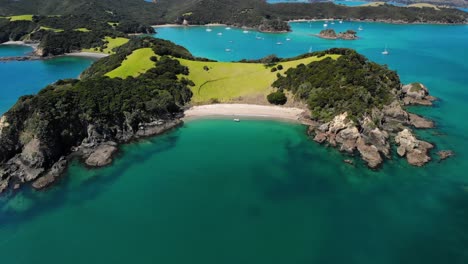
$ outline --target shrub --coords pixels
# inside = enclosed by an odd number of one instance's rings
[[[283,91],[278,91],[270,93],[267,97],[268,102],[272,104],[279,105],[283,105],[287,102],[287,98]]]
[[[276,66],[275,68],[274,66],[271,70],[271,72],[276,72],[277,70]]]
[[[283,66],[282,65],[278,65],[277,68],[279,70],[283,70]]]

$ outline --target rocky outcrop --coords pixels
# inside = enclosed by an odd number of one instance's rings
[[[395,138],[395,141],[398,146],[397,151],[398,155],[402,157],[406,156],[407,160],[411,165],[420,166],[424,165],[431,160],[430,156],[428,155],[428,151],[433,148],[433,145],[427,142],[416,139],[416,137],[407,129],[402,130],[404,131],[399,132]]]
[[[427,88],[423,84],[419,83],[413,83],[402,86],[402,90],[403,97],[402,102],[406,105],[420,105],[431,106],[433,101],[437,100],[436,99],[435,97],[429,95],[429,92]]]
[[[49,171],[44,175],[40,177],[36,180],[33,182],[32,187],[38,190],[46,188],[53,184],[57,179],[59,179],[65,170],[67,165],[67,159],[63,156],[59,161],[55,163]]]
[[[92,151],[86,159],[85,164],[92,167],[100,167],[108,165],[112,162],[112,157],[117,151],[117,145],[115,142],[109,141],[111,142],[106,142],[101,144]]]
[[[328,39],[337,40],[335,39],[351,40],[355,40],[359,37],[357,37],[357,32],[356,32],[352,30],[348,30],[344,32],[336,33],[335,30],[331,29],[324,29],[326,30],[322,30],[317,36],[321,38]]]
[[[36,189],[42,189],[47,187],[54,183],[63,173],[67,166],[68,159],[73,156],[77,156],[83,159],[88,166],[97,167],[105,166],[111,163],[113,155],[117,152],[119,143],[124,143],[132,140],[155,135],[160,134],[183,123],[180,118],[164,120],[160,119],[147,123],[140,123],[137,129],[132,129],[128,123],[121,128],[109,129],[101,126],[92,124],[87,127],[86,132],[86,136],[78,147],[62,151],[65,155],[55,161],[51,153],[58,151],[54,146],[44,144],[40,139],[34,137],[24,144],[18,153],[12,158],[0,165],[0,193],[4,191],[9,187],[32,182],[32,187]],[[0,120],[0,128],[3,129],[9,126],[4,116]],[[0,139],[2,136],[2,130],[0,130]]]
[[[415,114],[409,113],[409,120],[410,124],[416,128],[426,129],[429,128],[433,128],[434,126],[434,122],[430,120],[428,120],[420,116]]]

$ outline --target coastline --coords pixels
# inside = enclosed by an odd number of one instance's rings
[[[303,117],[307,114],[306,110],[298,108],[275,106],[269,105],[239,104],[213,104],[207,105],[193,106],[185,111],[183,121],[188,121],[196,119],[211,118],[222,117],[237,118],[262,119],[285,120],[305,124]]]
[[[377,20],[371,19],[342,19],[336,18],[318,19],[314,19],[305,18],[301,19],[293,19],[285,21],[288,23],[309,22],[316,22],[333,21],[337,21],[341,20],[345,22],[356,22],[377,23],[381,23],[399,25],[467,25],[468,23],[445,23],[433,21],[429,22],[409,22],[400,20],[396,20],[376,19]]]
[[[33,51],[36,51],[38,49],[39,43],[27,43],[23,41],[6,41],[8,42],[0,43],[0,45],[10,45],[27,46],[33,48]]]

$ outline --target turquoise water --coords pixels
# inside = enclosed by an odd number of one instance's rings
[[[74,78],[78,77],[80,73],[92,63],[93,59],[73,57],[62,57],[53,59],[41,61],[22,61],[0,62],[0,115],[7,111],[17,100],[22,95],[34,94],[47,85],[60,79],[69,78]],[[15,56],[20,56],[30,51],[29,47],[26,49],[21,46],[0,46],[0,57]]]
[[[345,1],[340,1],[334,0],[336,1],[329,1],[338,5],[353,6],[359,6],[370,3],[368,2],[370,1],[349,1],[343,0]],[[307,0],[267,0],[267,2],[272,4],[279,3],[306,3],[309,1]],[[394,2],[387,2],[387,4],[398,6],[406,6],[405,4]]]
[[[0,198],[0,253],[4,263],[119,263],[199,263],[208,264],[253,263],[341,263],[371,264],[382,263],[457,263],[468,263],[468,157],[464,150],[468,145],[467,70],[468,52],[465,47],[468,42],[468,26],[356,24],[346,22],[342,29],[363,27],[360,41],[325,41],[307,35],[319,31],[322,23],[293,23],[294,32],[289,34],[259,34],[264,40],[256,40],[255,33],[245,34],[237,30],[223,32],[222,41],[217,37],[218,27],[208,34],[202,27],[159,29],[159,36],[184,44],[197,55],[222,60],[259,57],[273,53],[283,56],[299,55],[310,48],[318,50],[336,46],[353,47],[375,60],[397,70],[405,82],[422,80],[440,100],[434,108],[412,108],[417,112],[433,118],[437,123],[437,129],[420,132],[422,138],[436,143],[438,149],[453,149],[457,156],[441,163],[433,162],[422,168],[414,168],[395,156],[378,171],[367,170],[357,158],[355,167],[343,163],[344,156],[336,150],[319,146],[305,136],[306,127],[277,121],[243,120],[238,124],[229,120],[196,120],[162,136],[125,146],[112,166],[96,170],[89,170],[75,162],[60,184],[46,192],[35,192],[26,188],[14,196]],[[229,55],[224,50],[230,38],[237,47]],[[391,53],[388,57],[380,54],[386,44]],[[284,45],[275,45],[279,38]]]

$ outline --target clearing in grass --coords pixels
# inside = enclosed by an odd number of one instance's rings
[[[151,48],[142,48],[133,51],[130,55],[126,57],[126,58],[119,67],[107,73],[106,75],[112,78],[116,78],[116,77],[124,79],[130,76],[136,77],[144,73],[155,66],[155,62],[151,61],[151,57],[156,55]]]
[[[18,15],[16,16],[11,16],[9,17],[10,21],[32,21],[33,19],[33,15]]]

